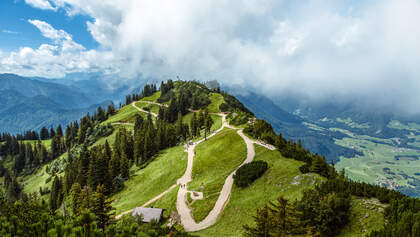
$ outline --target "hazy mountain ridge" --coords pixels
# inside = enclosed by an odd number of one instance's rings
[[[241,93],[241,92],[232,91],[239,100],[243,103],[259,118],[264,119],[271,123],[276,132],[280,132],[285,138],[295,140],[301,140],[304,147],[314,152],[325,156],[330,161],[338,162],[340,156],[348,157],[352,157],[361,153],[355,150],[334,144],[334,138],[342,138],[348,135],[337,132],[327,130],[319,131],[308,128],[305,124],[311,123],[311,121],[290,113],[276,105],[273,101],[266,97],[252,92]]]
[[[32,78],[27,78],[12,74],[0,74],[0,132],[19,133],[29,130],[38,130],[44,126],[57,126],[59,123],[65,125],[72,121],[77,120],[89,112],[93,112],[99,106],[106,106],[113,102],[109,100],[104,101],[95,96],[86,96],[80,89],[70,85],[64,85],[47,81],[50,79]]]

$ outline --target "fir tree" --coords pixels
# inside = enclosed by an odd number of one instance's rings
[[[106,227],[112,223],[114,219],[113,207],[111,205],[113,201],[108,199],[106,195],[104,195],[108,192],[106,191],[104,185],[98,185],[96,191],[93,196],[92,205],[92,212],[96,215],[98,227],[102,229],[102,231],[104,231]]]
[[[47,128],[46,127],[42,127],[40,134],[40,136],[41,140],[45,140],[49,139],[49,132]]]
[[[61,125],[58,125],[57,129],[56,130],[56,135],[60,137],[63,137],[63,131]]]

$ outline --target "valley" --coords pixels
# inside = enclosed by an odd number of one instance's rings
[[[418,123],[404,123],[397,120],[391,120],[387,125],[388,132],[393,131],[390,135],[384,137],[379,129],[374,133],[367,134],[363,131],[370,128],[369,124],[359,124],[353,121],[349,118],[345,119],[338,118],[336,121],[342,126],[338,127],[330,126],[325,128],[319,126],[307,125],[309,129],[317,130],[321,132],[327,130],[341,133],[346,136],[342,138],[335,138],[335,144],[347,148],[355,150],[361,154],[351,157],[345,157],[341,156],[339,161],[334,163],[337,170],[344,169],[350,179],[371,183],[400,191],[408,195],[416,197],[420,196],[420,173],[418,173],[418,167],[420,167],[420,147],[416,135],[420,132]]]

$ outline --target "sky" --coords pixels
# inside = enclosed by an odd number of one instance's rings
[[[97,72],[124,77],[150,77],[161,79],[180,77],[184,79],[211,80],[215,79],[227,84],[239,84],[259,91],[273,97],[285,94],[292,94],[306,100],[323,101],[335,98],[350,100],[355,98],[369,106],[387,107],[403,112],[420,112],[420,65],[420,31],[418,26],[420,21],[420,0],[414,0],[247,0],[175,0],[148,1],[128,0],[2,0],[0,4],[0,72],[7,72],[27,76],[38,76],[50,78],[65,78],[66,74],[77,72]]]

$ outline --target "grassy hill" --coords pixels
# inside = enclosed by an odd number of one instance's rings
[[[243,230],[242,226],[246,224],[252,224],[256,209],[264,206],[269,201],[274,201],[278,196],[283,195],[290,200],[300,199],[303,189],[308,188],[313,188],[316,183],[322,182],[323,178],[315,174],[301,174],[299,167],[304,163],[282,157],[278,151],[272,151],[257,145],[255,149],[256,153],[255,160],[263,160],[269,163],[269,168],[267,172],[250,186],[244,189],[234,186],[230,200],[219,220],[215,225],[207,229],[197,232],[201,236],[243,236]]]
[[[267,162],[269,168],[264,174],[248,187],[244,188],[233,186],[229,201],[215,224],[206,229],[193,233],[202,236],[243,236],[243,225],[253,225],[254,221],[253,217],[257,209],[282,196],[293,202],[301,199],[303,190],[312,189],[318,184],[323,182],[327,179],[315,173],[302,174],[299,168],[306,163],[297,160],[286,158],[278,150],[270,150],[262,146],[255,145],[255,159]],[[188,204],[192,211],[193,218],[198,222],[204,219],[212,209],[219,195],[227,176],[241,164],[246,157],[246,145],[241,137],[237,134],[237,130],[226,128],[212,137],[196,146],[192,175],[192,181],[188,186],[188,190],[203,192],[204,199],[193,201],[188,197]],[[184,144],[180,143],[173,147],[162,150],[145,163],[139,166],[134,165],[130,170],[130,177],[124,184],[124,188],[110,197],[113,206],[118,214],[142,205],[171,187],[183,176],[187,166],[187,155]],[[359,236],[361,230],[365,233],[382,228],[384,221],[383,209],[386,207],[374,199],[362,199],[354,197],[352,201],[350,220],[349,224],[342,230],[340,236]],[[175,82],[175,88],[171,91],[177,96],[186,88],[191,90],[193,94],[201,98],[201,102],[209,112],[214,113],[222,112],[222,108],[228,108],[233,114],[246,115],[243,124],[237,124],[237,128],[244,127],[251,114],[241,109],[232,98],[227,96],[222,92],[211,91],[195,83]],[[121,128],[127,129],[132,134],[134,130],[134,120],[137,115],[147,118],[147,113],[138,110],[129,103],[100,124],[114,127],[113,133],[103,137],[99,137],[90,147],[101,145],[108,141],[112,147],[116,139],[116,135]],[[48,167],[61,160],[66,159],[67,153],[53,161],[44,165],[31,175],[20,177],[20,181],[24,186],[25,192],[38,192],[40,187],[51,188],[52,178],[46,171]],[[179,185],[148,206],[165,209],[165,217],[176,211],[176,203]],[[158,114],[161,105],[146,103],[145,101],[158,103],[162,98],[162,93],[158,91],[134,103],[138,107]],[[210,114],[213,121],[211,132],[219,129],[222,125],[222,119],[220,115]],[[190,123],[194,114],[191,110],[182,117],[184,123]],[[194,141],[200,140],[205,136],[203,131]],[[172,99],[163,102],[166,106],[171,104]],[[48,147],[52,141],[42,141]],[[65,176],[62,171],[58,176]],[[183,229],[179,224],[176,228]],[[43,198],[50,197],[46,194]]]

